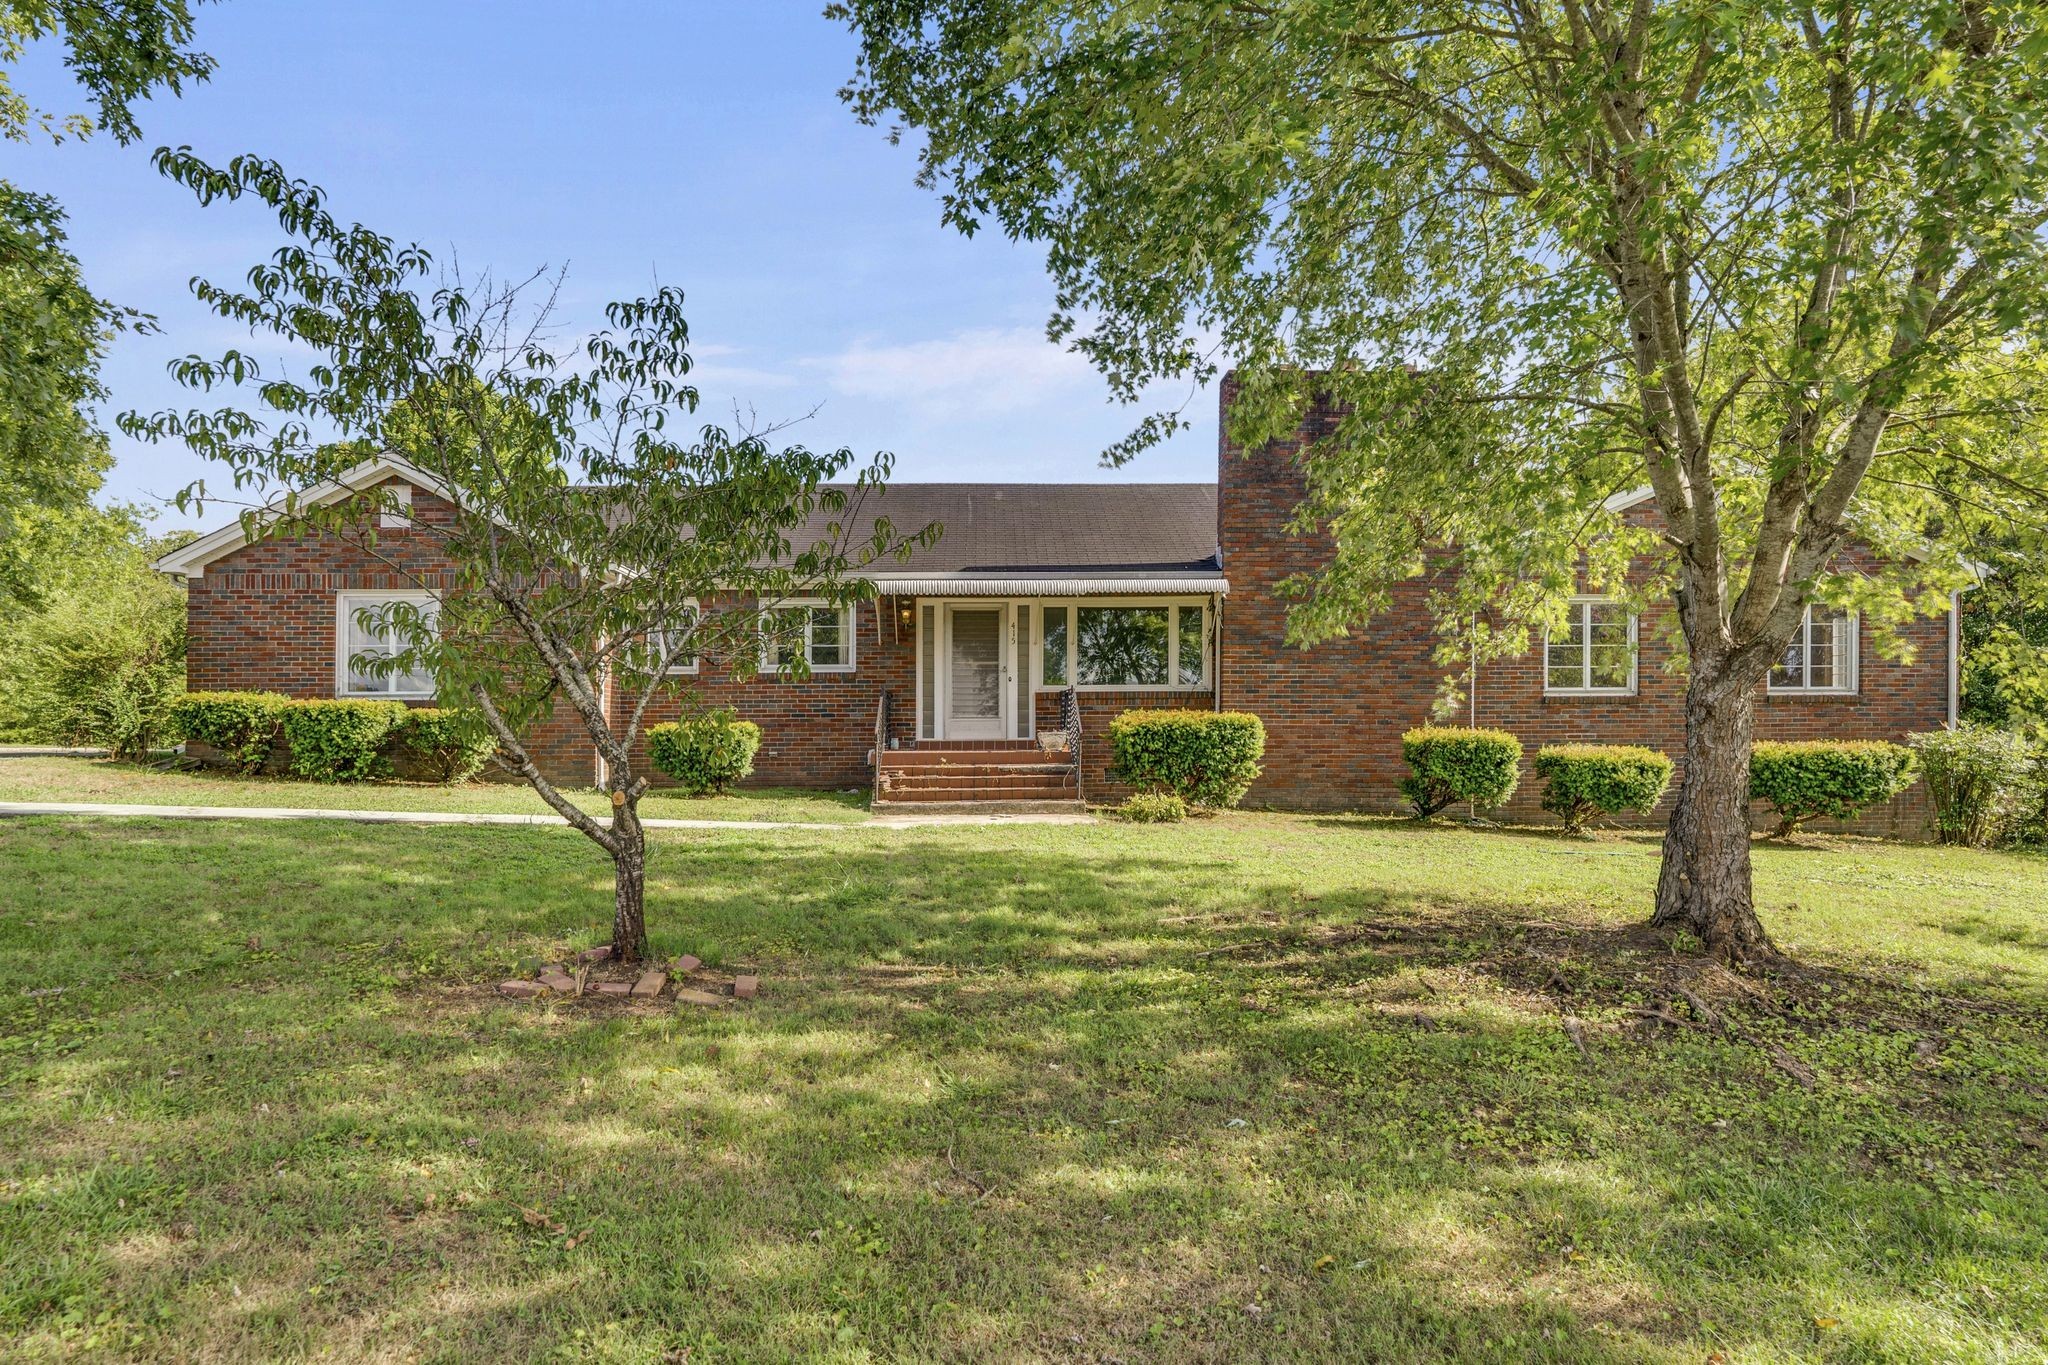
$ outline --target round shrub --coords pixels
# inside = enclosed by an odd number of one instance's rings
[[[319,782],[353,782],[388,775],[389,767],[383,755],[384,744],[394,728],[403,721],[407,707],[394,701],[336,699],[295,701],[282,708],[281,729],[290,746],[290,770],[293,775]]]
[[[1178,794],[1171,792],[1145,792],[1132,795],[1116,809],[1120,819],[1135,823],[1174,823],[1184,821],[1188,815],[1188,805]]]
[[[1964,724],[1960,728],[1911,735],[1910,742],[1926,779],[1938,839],[1944,843],[1979,847],[1991,845],[2005,835],[2027,800],[2032,774],[2029,746],[2019,734]]]
[[[1118,715],[1108,727],[1113,773],[1118,779],[1142,791],[1174,793],[1187,805],[1212,808],[1236,806],[1259,774],[1265,741],[1263,723],[1250,713],[1183,710],[1131,710]]]
[[[280,716],[291,700],[281,694],[265,692],[188,692],[170,708],[169,732],[182,739],[203,742],[219,754],[225,766],[242,775],[258,772],[268,759],[278,731]]]
[[[1531,770],[1547,783],[1541,806],[1561,818],[1566,832],[1579,833],[1592,816],[1630,811],[1647,814],[1665,794],[1673,774],[1673,763],[1666,755],[1640,745],[1550,745],[1539,749]]]
[[[653,765],[678,783],[688,794],[720,793],[752,773],[753,760],[762,740],[760,726],[737,718],[731,710],[715,709],[688,720],[657,725],[648,729],[648,752]]]
[[[1481,809],[1504,805],[1516,789],[1523,746],[1515,736],[1502,730],[1422,725],[1403,734],[1402,754],[1412,773],[1401,781],[1400,789],[1420,819],[1427,819],[1456,802],[1470,802]]]
[[[392,731],[392,750],[403,765],[422,779],[442,783],[464,782],[476,775],[496,752],[497,741],[476,711],[452,708],[421,707],[409,709]]]
[[[1804,821],[1818,817],[1849,819],[1866,807],[1888,801],[1910,786],[1915,776],[1914,752],[1901,745],[1879,741],[1765,741],[1754,744],[1750,762],[1749,795],[1770,805],[1779,816],[1778,837],[1794,833]]]

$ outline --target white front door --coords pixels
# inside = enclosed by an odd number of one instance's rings
[[[978,606],[950,604],[945,608],[946,646],[942,698],[944,709],[944,736],[953,739],[999,739],[1007,737],[1005,706],[1005,671],[1006,638],[1004,608],[1000,605]]]

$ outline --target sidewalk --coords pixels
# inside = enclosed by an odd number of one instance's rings
[[[217,820],[335,820],[358,823],[547,826],[569,829],[567,822],[555,814],[420,812],[295,808],[45,802],[0,802],[0,816],[66,816]],[[996,813],[992,814],[924,814],[874,818],[860,823],[798,822],[649,818],[641,821],[647,829],[709,830],[855,830],[867,828],[899,829],[1020,824],[1071,825],[1093,823],[1093,816],[1079,813]],[[599,824],[608,823],[608,817],[598,816]]]

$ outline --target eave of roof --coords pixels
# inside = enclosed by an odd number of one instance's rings
[[[365,459],[336,478],[311,487],[297,499],[300,507],[325,505],[359,493],[391,477],[398,477],[417,487],[440,496],[447,496],[441,483],[401,457],[387,453]],[[251,537],[240,519],[160,556],[153,564],[156,571],[188,577],[201,573],[207,564],[251,542]],[[265,525],[282,517],[284,504],[282,498],[257,511],[256,518]]]

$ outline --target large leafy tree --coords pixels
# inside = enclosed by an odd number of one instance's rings
[[[696,405],[681,294],[672,289],[610,306],[606,325],[570,349],[555,345],[552,288],[430,285],[427,253],[330,215],[319,190],[254,157],[215,168],[184,151],[162,151],[158,167],[206,201],[251,197],[272,209],[291,240],[236,287],[195,280],[195,295],[222,317],[317,354],[303,378],[266,374],[242,351],[178,361],[175,375],[196,391],[231,390],[255,401],[121,419],[140,439],[178,439],[222,465],[236,491],[257,496],[243,518],[252,535],[334,534],[361,546],[435,602],[398,602],[360,614],[370,643],[349,661],[363,673],[432,675],[443,700],[468,703],[499,742],[499,760],[614,861],[614,952],[628,962],[645,954],[645,835],[637,807],[650,782],[642,745],[652,708],[665,695],[692,703],[684,664],[748,675],[763,667],[802,672],[802,651],[781,648],[804,624],[782,608],[794,597],[820,597],[838,605],[873,593],[860,568],[934,538],[935,526],[900,535],[884,517],[865,517],[859,504],[882,489],[891,461],[772,444],[773,432],[691,428]],[[392,497],[315,497],[382,450],[402,455],[447,502],[451,514],[414,517],[402,534],[377,534],[382,520],[403,515]],[[595,748],[612,813],[601,821],[582,811],[544,771],[535,736],[549,721]],[[202,484],[181,499],[188,506],[209,496]]]
[[[1684,778],[1668,831],[1654,917],[1739,960],[1772,952],[1751,897],[1745,778],[1756,690],[1815,600],[1854,604],[1879,626],[1940,605],[1961,580],[1953,500],[1996,511],[2035,496],[1990,433],[2031,420],[2035,377],[2018,344],[2043,327],[2048,45],[2038,6],[2013,0],[1244,0],[850,0],[832,7],[859,35],[859,67],[846,93],[862,117],[912,124],[948,221],[1044,243],[1058,288],[1054,336],[1072,335],[1126,398],[1162,377],[1209,377],[1230,356],[1244,381],[1233,434],[1250,443],[1285,435],[1318,395],[1346,414],[1311,452],[1305,520],[1335,534],[1335,563],[1304,590],[1291,632],[1311,644],[1369,617],[1435,553],[1462,571],[1438,601],[1456,651],[1518,649],[1579,576],[1613,586],[1646,554],[1682,633],[1688,668]],[[1638,533],[1601,508],[1609,494],[1650,487],[1662,526]],[[1149,416],[1111,458],[1126,458],[1179,419]],[[1881,552],[1884,568],[1850,571],[1853,537]]]
[[[97,372],[110,334],[124,327],[147,327],[147,318],[103,300],[88,289],[66,240],[63,209],[52,199],[0,178],[0,604],[17,604],[37,597],[31,542],[39,509],[78,508],[99,486],[112,461],[90,408],[105,397]],[[0,139],[18,142],[44,137],[59,141],[105,129],[124,145],[140,135],[132,106],[158,88],[177,92],[211,73],[212,59],[191,49],[193,4],[183,0],[0,0]],[[62,44],[68,68],[91,102],[91,112],[61,112],[38,107],[16,88],[12,72],[28,45],[41,39]]]

